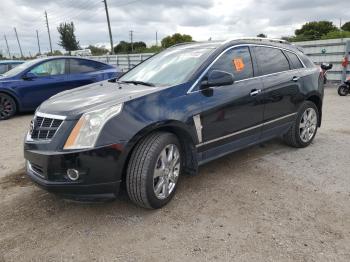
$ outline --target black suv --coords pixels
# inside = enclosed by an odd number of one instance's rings
[[[38,108],[25,141],[25,153],[27,173],[33,181],[49,191],[71,198],[80,199],[117,196],[120,187],[124,184],[132,201],[145,208],[159,208],[166,204],[174,195],[181,174],[196,174],[199,165],[232,152],[282,135],[288,145],[300,148],[309,146],[321,124],[323,92],[323,80],[319,69],[295,46],[279,40],[259,39],[237,39],[224,42],[191,43],[174,46],[150,58],[118,79],[97,83],[55,95]]]

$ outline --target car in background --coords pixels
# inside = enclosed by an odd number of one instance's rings
[[[3,74],[19,65],[24,63],[24,61],[16,60],[2,60],[4,61],[0,61],[0,75]]]
[[[33,111],[44,101],[57,93],[97,82],[117,77],[121,74],[116,67],[100,62],[88,59],[73,57],[68,57],[62,56],[60,57],[54,57],[32,60],[24,63],[0,76],[0,120],[4,120],[9,118],[16,114],[16,112]]]

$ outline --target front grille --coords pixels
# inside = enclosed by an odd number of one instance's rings
[[[63,121],[63,120],[59,119],[49,118],[40,116],[36,116],[33,121],[33,127],[31,135],[32,140],[51,140],[56,133],[58,129],[61,125]]]

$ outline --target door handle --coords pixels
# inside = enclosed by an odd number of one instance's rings
[[[292,81],[296,82],[299,81],[300,77],[296,76],[295,75],[292,79]]]
[[[256,96],[262,92],[262,90],[260,89],[253,89],[250,94],[250,96],[253,96],[251,97]]]

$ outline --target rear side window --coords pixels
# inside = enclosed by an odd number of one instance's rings
[[[230,50],[223,54],[215,63],[211,68],[211,70],[218,70],[227,72],[234,75],[236,81],[242,80],[253,77],[253,67],[250,52],[248,47],[239,47]]]
[[[280,49],[265,47],[255,47],[254,46],[257,59],[257,61],[261,70],[261,74],[263,75],[281,72],[285,71],[290,70],[290,66],[288,61],[286,57]]]
[[[298,69],[303,68],[303,64],[300,61],[297,55],[293,53],[286,51],[285,53],[288,57],[291,62],[291,65],[292,69]]]
[[[102,69],[104,65],[98,62],[80,59],[70,59],[70,73],[72,74],[81,73],[85,73],[97,71]]]

